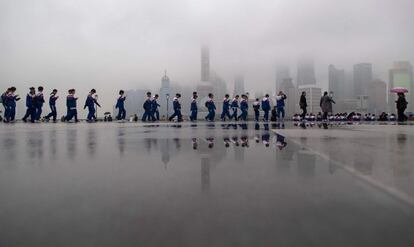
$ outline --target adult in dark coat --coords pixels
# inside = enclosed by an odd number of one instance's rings
[[[324,92],[324,94],[321,98],[320,102],[320,106],[323,113],[323,119],[326,120],[328,116],[328,113],[332,112],[332,103],[336,104],[335,103],[335,102],[328,94],[328,92]]]
[[[406,110],[408,103],[405,98],[405,97],[404,93],[398,93],[398,98],[396,102],[396,104],[398,115],[398,121],[405,121],[409,118],[404,114],[405,109]]]
[[[303,91],[301,95],[299,104],[300,108],[301,110],[302,108],[302,115],[301,113],[302,120],[304,120],[307,113],[307,105],[306,96],[306,92]]]

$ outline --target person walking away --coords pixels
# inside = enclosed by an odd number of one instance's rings
[[[226,94],[223,100],[222,112],[221,116],[221,120],[224,121],[226,120],[226,117],[230,119],[231,118],[229,110],[230,108],[230,101],[229,96],[230,95]]]
[[[231,103],[232,113],[231,117],[230,115],[230,120],[234,118],[235,121],[237,121],[238,115],[237,109],[239,108],[239,95],[236,95],[233,99]]]
[[[253,102],[253,108],[255,115],[255,121],[257,122],[259,121],[260,113],[260,103],[259,98],[256,98],[255,102]]]
[[[35,119],[36,121],[40,121],[41,116],[42,112],[43,103],[45,102],[43,92],[44,88],[41,86],[39,86],[38,89],[38,93],[36,94],[35,103],[35,111],[36,111],[35,115]]]
[[[97,119],[95,113],[96,113],[95,106],[96,105],[100,107],[101,107],[99,103],[97,101],[96,96],[95,98],[96,90],[94,89],[92,89],[88,95],[85,102],[84,109],[88,108],[88,112],[87,119],[88,122],[96,121]]]
[[[307,106],[306,93],[304,90],[301,95],[299,105],[302,110],[301,118],[303,122],[305,119],[305,117],[307,113]]]
[[[327,94],[329,93],[325,91],[323,96],[321,97],[320,104],[321,109],[323,113],[323,115],[322,119],[326,121],[328,118],[328,113],[331,113],[332,111],[332,103],[336,104],[335,103],[335,101]]]
[[[285,94],[281,91],[280,91],[276,97],[276,102],[277,114],[277,118],[283,120],[285,116],[285,111],[284,109],[285,105],[285,101],[287,98]]]
[[[9,114],[9,118],[8,120],[9,122],[13,122],[15,121],[16,109],[16,102],[20,100],[20,96],[15,94],[16,90],[16,87],[11,87],[10,90],[10,92],[8,96]]]
[[[123,90],[120,90],[119,92],[119,96],[117,100],[117,102],[115,108],[119,110],[118,111],[117,120],[124,120],[126,116],[125,103],[126,98],[125,94]]]
[[[197,99],[198,97],[197,92],[193,92],[193,95],[190,107],[190,113],[191,111],[190,117],[190,121],[196,121],[197,119],[198,108],[197,103]]]
[[[27,108],[26,113],[22,119],[23,122],[27,122],[27,119],[30,115],[30,120],[33,124],[35,122],[36,116],[35,117],[36,112],[36,108],[35,104],[36,94],[34,86],[29,89],[30,90],[26,97],[26,106]]]
[[[51,117],[53,118],[53,122],[56,122],[57,120],[57,115],[56,102],[59,97],[58,94],[57,96],[58,91],[57,89],[53,89],[52,93],[50,94],[49,101],[49,106],[51,110],[51,112],[46,116],[45,117],[46,121],[49,121]]]
[[[157,101],[159,97],[159,95],[157,94],[155,94],[152,100],[151,109],[151,117],[152,121],[159,121],[160,117],[159,116],[159,112],[158,107],[160,107],[160,106]]]
[[[172,121],[176,116],[178,122],[182,122],[181,105],[179,101],[180,97],[181,99],[181,94],[177,93],[175,97],[173,99],[173,107],[174,113],[169,117],[169,121]]]
[[[248,100],[247,95],[242,95],[242,99],[240,103],[240,107],[241,113],[239,117],[239,119],[244,120],[242,121],[247,121],[248,109]]]
[[[396,102],[397,111],[398,115],[398,121],[401,122],[405,121],[409,118],[404,114],[405,109],[406,110],[408,103],[406,100],[405,95],[404,93],[399,93],[397,94],[398,98]]]
[[[75,118],[75,122],[79,122],[77,114],[77,102],[78,98],[74,96],[76,92],[75,89],[69,89],[68,91],[68,95],[66,99],[67,113],[66,117],[63,119],[66,121],[71,121],[72,118]]]
[[[146,100],[145,100],[143,105],[144,111],[144,113],[141,120],[144,122],[151,119],[151,115],[152,101],[151,92],[147,92],[147,96]]]
[[[214,97],[212,93],[209,93],[208,95],[209,99],[206,101],[205,106],[207,107],[208,111],[208,113],[206,117],[204,118],[208,121],[214,121],[215,117],[215,113],[216,107],[213,100]]]
[[[262,100],[262,104],[261,102],[262,109],[264,112],[264,121],[269,121],[269,112],[271,109],[270,103],[269,96],[267,93],[263,99]]]

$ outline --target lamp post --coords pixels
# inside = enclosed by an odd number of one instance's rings
[[[169,116],[169,100],[170,96],[168,92],[166,95],[166,101],[167,105],[166,103],[167,109],[166,120],[168,120]]]

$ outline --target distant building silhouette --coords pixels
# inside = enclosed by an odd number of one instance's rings
[[[298,61],[297,70],[297,86],[308,85],[315,85],[316,81],[315,72],[313,59],[307,58],[303,58]]]
[[[329,92],[332,92],[336,100],[341,100],[345,98],[345,72],[342,68],[342,70],[335,68],[335,66],[331,64],[328,68]]]
[[[236,76],[234,82],[234,88],[233,95],[240,95],[245,93],[245,90],[244,77],[239,75],[240,76]]]
[[[281,90],[281,86],[285,79],[287,79],[291,78],[290,73],[289,67],[286,65],[278,65],[276,68],[276,85],[275,90],[276,88],[276,93]]]
[[[354,74],[353,73],[354,83],[354,97],[361,96],[367,96],[368,94],[368,88],[373,79],[372,70],[372,64],[368,63],[361,63],[359,64],[355,64],[353,68]]]
[[[210,81],[210,60],[209,47],[207,46],[202,46],[201,51],[201,80],[202,82],[206,82]]]
[[[161,87],[159,93],[159,97],[158,102],[160,105],[159,112],[161,117],[162,116],[167,116],[167,94],[169,98],[170,101],[175,95],[172,95],[171,89],[171,85],[169,77],[168,78],[167,73],[165,70],[165,73],[163,77],[161,79]],[[172,111],[172,104],[168,105],[170,106],[169,113],[173,112]]]
[[[368,112],[378,115],[382,113],[387,111],[387,86],[385,82],[381,80],[377,79],[372,81],[369,87],[368,94],[369,103],[368,106]]]

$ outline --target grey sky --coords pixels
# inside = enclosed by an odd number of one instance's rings
[[[414,38],[413,17],[414,1],[410,0],[278,0],[266,1],[216,0],[172,0],[168,1],[154,0],[73,0],[69,1],[57,0],[1,0],[0,5],[0,44],[2,49],[0,57],[0,81],[3,89],[12,84],[18,86],[20,94],[24,94],[28,86],[41,84],[48,88],[56,87],[64,91],[71,86],[77,88],[80,96],[86,95],[88,90],[93,87],[97,89],[106,108],[110,109],[119,88],[132,89],[145,87],[158,88],[165,68],[172,80],[188,85],[196,83],[200,77],[200,47],[203,42],[210,46],[211,67],[228,82],[228,87],[232,90],[234,74],[244,74],[248,90],[259,84],[264,89],[274,89],[275,64],[280,60],[290,65],[295,79],[295,64],[297,57],[306,54],[314,56],[320,86],[326,86],[327,65],[331,63],[349,70],[354,62],[373,62],[375,76],[387,80],[387,70],[394,60],[409,60],[414,63]]]

